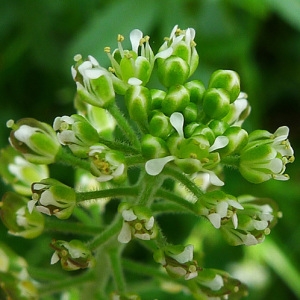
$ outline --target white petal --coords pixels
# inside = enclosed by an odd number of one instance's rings
[[[229,199],[227,200],[226,200],[229,205],[235,208],[240,209],[244,209],[244,208],[239,202],[234,200]]]
[[[134,213],[132,209],[130,209],[122,211],[122,216],[125,221],[132,221],[137,219],[137,217]]]
[[[139,79],[135,77],[132,77],[128,79],[128,84],[134,86],[138,86],[142,84],[142,81]]]
[[[41,206],[36,206],[37,211],[38,211],[44,214],[51,216],[51,212],[50,211],[47,207]]]
[[[226,216],[227,215],[228,203],[226,201],[223,201],[219,202],[216,206],[216,211],[220,216],[222,218]]]
[[[103,174],[95,179],[99,182],[106,182],[111,180],[112,178],[113,180],[113,176],[111,175],[107,175]]]
[[[234,226],[234,229],[237,229],[238,225],[238,218],[236,213],[235,212],[232,216],[232,222]]]
[[[121,231],[118,236],[118,241],[121,243],[128,243],[131,239],[131,234],[130,225],[128,223],[124,222],[123,221],[123,225]]]
[[[171,56],[173,52],[173,48],[170,47],[162,51],[157,53],[154,58],[154,59],[161,58],[165,59]]]
[[[76,69],[72,66],[71,68],[71,72],[73,80],[75,80],[75,78],[77,74],[77,73]]]
[[[259,230],[263,230],[268,227],[268,222],[263,220],[261,221],[257,220],[253,220],[253,224],[255,229]]]
[[[196,270],[195,272],[187,273],[185,276],[185,280],[189,280],[194,278],[198,276],[198,272]]]
[[[138,233],[134,234],[135,237],[142,240],[150,240],[151,238],[149,234],[147,233],[145,233],[141,234]]]
[[[175,129],[178,133],[180,137],[184,137],[183,129],[184,123],[184,118],[182,114],[178,112],[174,112],[170,117],[170,122],[171,124]]]
[[[215,185],[216,186],[223,186],[224,184],[224,182],[219,179],[215,173],[211,171],[205,170],[205,172],[207,172],[210,176],[210,180],[211,184]]]
[[[89,69],[85,71],[85,76],[89,78],[90,79],[96,79],[106,74],[107,73],[102,70],[98,69],[93,68],[95,69]]]
[[[57,253],[56,251],[55,251],[52,256],[51,258],[51,262],[49,263],[53,264],[57,263],[60,259],[60,258]]]
[[[85,71],[92,68],[92,63],[90,61],[86,61],[84,62],[78,67],[78,71],[84,76],[85,75]]]
[[[229,143],[229,139],[225,136],[218,136],[215,140],[213,144],[209,149],[210,153],[211,152],[217,149],[224,148]]]
[[[221,219],[220,215],[216,213],[211,213],[213,214],[209,214],[207,217],[215,228],[218,229],[220,228],[221,224]]]
[[[213,280],[206,282],[201,282],[201,284],[208,287],[212,290],[216,291],[220,289],[224,286],[223,278],[219,275],[217,274]]]
[[[30,202],[29,200],[27,204],[28,210],[31,214],[33,210],[35,205],[38,201],[36,200],[30,200]]]
[[[182,264],[193,260],[193,252],[194,248],[192,244],[188,245],[184,248],[184,251],[176,255],[169,255],[173,258],[178,262]]]
[[[136,53],[138,53],[138,48],[140,44],[140,40],[142,39],[143,35],[142,31],[139,30],[139,29],[135,29],[130,32],[130,39],[132,46],[132,50]]]
[[[100,66],[98,62],[93,56],[89,55],[88,58],[90,62],[91,62],[93,66],[98,67],[96,66]]]
[[[147,230],[151,230],[152,229],[154,225],[154,220],[155,222],[153,215],[146,224],[145,222],[145,225],[144,225]]]
[[[246,237],[243,238],[243,241],[245,245],[249,246],[258,244],[258,241],[252,234],[248,233]]]
[[[282,126],[280,127],[274,132],[275,138],[276,136],[275,140],[278,141],[282,141],[286,139],[287,139],[289,132],[289,127],[285,126]]]
[[[167,157],[152,159],[146,162],[145,167],[146,172],[150,175],[153,176],[160,174],[166,164],[171,161],[175,159],[175,157],[173,156],[165,156]]]
[[[31,136],[37,131],[37,128],[31,127],[27,125],[21,125],[14,133],[15,138],[20,141],[26,144],[26,143]]]

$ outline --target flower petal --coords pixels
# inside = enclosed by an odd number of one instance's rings
[[[215,140],[213,144],[209,149],[209,152],[211,152],[217,149],[224,148],[229,143],[229,139],[225,136],[218,136]]]
[[[123,221],[123,225],[121,231],[118,236],[118,241],[121,243],[128,243],[131,239],[131,234],[130,225],[128,223],[124,222]]]
[[[174,112],[170,117],[170,122],[171,124],[175,129],[178,133],[180,137],[184,137],[183,129],[184,123],[184,118],[182,114],[178,112]]]
[[[142,40],[143,35],[142,31],[139,30],[139,29],[135,29],[130,32],[130,39],[132,46],[132,50],[136,53],[138,53],[138,48],[140,44],[141,38]]]
[[[153,176],[160,174],[166,164],[171,161],[175,159],[175,157],[173,156],[165,156],[167,157],[152,159],[146,162],[145,167],[146,172],[150,175]]]

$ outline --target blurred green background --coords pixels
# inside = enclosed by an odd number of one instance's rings
[[[196,41],[200,59],[199,69],[193,77],[207,82],[211,72],[217,69],[231,69],[240,73],[242,89],[247,93],[253,111],[244,126],[249,130],[266,129],[272,132],[282,125],[290,126],[290,140],[295,151],[296,161],[287,168],[291,178],[289,182],[278,182],[272,181],[259,185],[248,184],[237,172],[227,171],[226,192],[236,195],[250,193],[256,196],[270,197],[277,201],[283,213],[283,217],[262,245],[251,247],[231,247],[225,244],[216,231],[204,223],[182,217],[182,233],[172,231],[174,217],[165,218],[165,231],[171,242],[181,242],[193,226],[193,238],[199,236],[198,247],[204,254],[205,267],[223,268],[249,285],[250,291],[248,299],[300,299],[300,234],[299,213],[300,175],[298,171],[297,153],[300,146],[300,5],[300,0],[155,0],[151,1],[117,0],[105,1],[87,0],[2,0],[0,24],[0,147],[6,146],[9,132],[4,123],[11,118],[15,120],[24,117],[33,117],[51,124],[56,116],[68,115],[74,112],[72,101],[76,89],[70,74],[74,54],[80,53],[84,56],[90,54],[96,57],[102,65],[108,66],[108,60],[103,50],[105,46],[116,47],[116,35],[121,32],[126,38],[132,29],[138,28],[151,37],[151,45],[155,51],[177,23],[181,29],[192,27],[196,29]],[[7,235],[5,228],[0,224],[1,240],[5,240],[16,252],[32,261],[34,256],[30,251],[31,243]],[[154,294],[144,289],[145,299],[169,299],[160,294]],[[0,189],[1,195],[9,188],[1,183]],[[68,177],[67,172],[59,175]],[[188,299],[181,295],[179,299]]]

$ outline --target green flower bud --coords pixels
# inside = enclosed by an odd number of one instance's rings
[[[217,70],[211,75],[208,88],[215,88],[219,89],[220,88],[225,90],[229,93],[230,97],[230,101],[231,103],[235,101],[238,97],[240,93],[240,80],[239,76],[235,71],[227,70]]]
[[[170,87],[162,103],[162,112],[166,114],[166,115],[170,115],[175,112],[182,112],[189,103],[190,101],[188,90],[183,86],[181,85],[178,85]]]
[[[125,95],[125,101],[127,109],[129,113],[130,118],[135,121],[144,129],[148,127],[148,115],[150,110],[151,104],[151,96],[150,92],[146,87],[140,86],[131,86],[127,91]]]
[[[203,98],[203,109],[206,114],[210,117],[214,119],[221,119],[228,114],[230,107],[230,99],[229,94],[226,90],[222,89],[212,88],[210,88],[205,91]]]
[[[196,104],[191,102],[184,108],[183,112],[183,116],[184,116],[185,123],[190,123],[196,121],[198,117],[198,108]]]
[[[219,120],[212,120],[208,125],[212,130],[215,136],[218,136],[223,135],[223,134],[229,126],[226,122]]]
[[[222,157],[230,154],[235,154],[240,153],[241,150],[247,145],[248,141],[248,135],[247,131],[236,126],[232,126],[227,129],[226,130],[223,134],[225,136],[229,139],[228,145],[218,151]]]
[[[55,264],[60,260],[62,268],[67,271],[71,271],[88,268],[94,266],[94,259],[91,252],[85,244],[79,240],[72,240],[68,242],[61,240],[53,240],[50,245],[55,251],[51,259],[51,264]]]
[[[187,126],[187,130],[190,130],[190,136],[196,136],[201,135],[205,136],[207,140],[208,140],[210,145],[215,141],[215,135],[212,129],[206,125],[202,124],[200,124],[200,125],[196,123],[196,126],[192,126],[190,129],[187,124],[186,128]]]
[[[55,179],[48,178],[41,181],[32,184],[32,200],[28,204],[29,211],[33,211],[34,205],[38,211],[45,214],[50,215],[48,216],[54,215],[60,219],[66,219],[70,217],[76,205],[76,194],[74,190],[68,186],[65,185]]]
[[[32,182],[41,180],[49,176],[48,166],[44,165],[39,165],[33,164],[24,159],[15,149],[10,146],[1,150],[0,161],[0,173],[2,178],[6,184],[10,184],[15,191],[20,194],[27,196],[31,195],[31,186]]]
[[[0,216],[3,223],[9,230],[9,233],[16,236],[20,236],[24,238],[31,239],[35,238],[40,235],[43,231],[44,227],[44,218],[42,214],[35,210],[30,212],[27,206],[28,202],[27,198],[24,197],[13,192],[7,192],[3,197],[0,206]]]
[[[190,81],[184,84],[184,87],[189,91],[190,97],[190,101],[198,105],[202,103],[203,96],[205,92],[205,87],[203,83],[199,80],[192,80],[194,81]]]
[[[50,164],[55,162],[55,158],[60,148],[60,146],[55,133],[51,126],[45,123],[40,122],[34,119],[27,118],[19,120],[16,124],[11,120],[7,122],[7,126],[13,128],[10,134],[10,142],[13,147],[24,155],[24,156],[29,162],[39,164]]]
[[[60,117],[56,117],[53,124],[53,129],[57,132],[57,136],[59,141],[62,145],[67,145],[73,153],[75,155],[81,157],[86,157],[90,146],[98,142],[99,138],[98,134],[95,128],[82,116],[74,114],[70,117],[66,116]]]
[[[163,139],[166,139],[174,130],[170,122],[170,119],[160,111],[155,111],[151,117],[149,124],[149,132],[154,136],[159,137]]]
[[[141,148],[142,154],[144,157],[149,159],[154,158],[158,158],[166,156],[169,153],[168,148],[165,141],[162,139],[158,137],[153,136],[149,134],[147,134],[143,136],[141,143]]]
[[[185,83],[189,76],[190,71],[188,63],[181,58],[175,56],[171,56],[166,59],[158,59],[158,76],[159,80],[164,86],[168,88],[174,85],[181,85]]]
[[[77,87],[77,93],[81,100],[82,101],[90,104],[96,106],[106,108],[112,104],[115,100],[115,94],[113,84],[110,73],[105,69],[100,66],[96,59],[91,56],[89,56],[87,61],[82,62],[81,55],[77,55],[75,58],[76,63],[75,67],[72,67],[72,76],[76,83]]]
[[[121,231],[118,236],[118,241],[122,243],[127,243],[134,237],[143,240],[147,240],[154,239],[157,235],[157,229],[154,218],[151,211],[148,207],[138,205],[132,206],[126,203],[121,203],[118,210],[122,214],[123,220],[123,225]]]
[[[158,109],[160,109],[162,105],[162,103],[166,95],[166,92],[161,90],[156,89],[152,89],[150,90],[152,102],[151,103],[151,110]]]
[[[127,169],[125,165],[125,157],[123,153],[119,151],[110,149],[106,146],[102,144],[98,144],[90,147],[89,155],[91,159],[91,173],[98,178],[95,179],[100,182],[104,182],[112,180],[117,183],[125,180],[127,176]]]

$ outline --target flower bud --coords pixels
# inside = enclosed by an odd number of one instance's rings
[[[189,91],[190,97],[190,101],[198,105],[202,103],[203,96],[205,92],[205,87],[203,83],[199,80],[193,80],[184,84],[184,87]]]
[[[203,98],[203,109],[206,114],[210,117],[214,119],[221,119],[228,114],[230,107],[230,99],[229,94],[226,90],[218,88],[210,88],[205,91]]]
[[[119,151],[110,149],[106,146],[102,144],[98,144],[90,147],[89,155],[91,159],[91,173],[97,177],[97,181],[104,182],[112,180],[115,182],[121,182],[125,180],[127,175],[126,174],[125,158],[123,153]]]
[[[145,134],[147,135],[144,135],[141,141],[141,147],[142,155],[146,158],[148,159],[155,158],[163,157],[169,154],[168,148],[165,141],[162,139],[158,137],[153,136],[149,134]]]
[[[174,85],[181,85],[185,83],[189,76],[190,71],[188,63],[181,58],[173,55],[165,59],[158,59],[158,77],[160,81],[164,86],[168,88]]]
[[[13,147],[24,155],[24,156],[29,162],[39,164],[50,164],[55,162],[55,158],[60,148],[60,146],[55,133],[51,126],[45,123],[40,122],[34,119],[28,118],[19,120],[15,125],[12,121],[8,121],[8,127],[12,127],[13,129],[10,134],[10,142]]]
[[[178,85],[170,87],[162,103],[162,112],[166,114],[166,115],[170,115],[175,112],[182,112],[189,103],[190,101],[188,90],[183,86],[181,85]]]
[[[28,200],[24,197],[13,192],[7,192],[3,197],[0,206],[0,216],[3,223],[9,230],[8,232],[13,235],[20,236],[24,238],[31,239],[35,238],[40,235],[43,231],[44,227],[44,218],[42,214],[35,210],[30,213],[27,206]]]
[[[132,206],[126,203],[121,203],[118,210],[122,214],[123,220],[123,225],[118,237],[118,241],[122,243],[127,243],[134,237],[143,240],[147,240],[154,239],[157,234],[157,229],[154,218],[151,211],[148,207],[136,205]]]
[[[32,182],[41,180],[49,175],[48,167],[45,165],[41,165],[33,164],[24,159],[15,149],[10,146],[1,150],[0,163],[0,172],[1,176],[5,183],[10,184],[17,193],[27,196],[31,195],[31,186]]]
[[[215,88],[219,89],[220,88],[225,90],[229,93],[230,97],[230,101],[231,103],[235,101],[238,97],[240,93],[240,80],[239,76],[235,71],[229,70],[217,70],[211,75],[208,88]]]
[[[241,150],[247,145],[248,139],[248,134],[245,130],[240,128],[241,127],[234,126],[230,126],[223,134],[223,136],[226,136],[229,140],[228,144],[224,147],[217,152],[219,152],[221,156],[227,156],[225,155],[240,153]]]
[[[66,219],[70,217],[76,205],[76,194],[74,190],[68,186],[65,185],[55,179],[48,178],[41,181],[32,184],[32,200],[28,204],[29,211],[33,211],[34,205],[38,211],[45,214],[50,215],[48,216],[54,215],[60,219]]]
[[[150,92],[146,87],[140,86],[131,86],[127,91],[125,95],[125,101],[127,109],[129,113],[130,118],[138,123],[144,129],[148,127],[148,115],[150,110],[151,104],[151,96]]]
[[[192,102],[191,102],[184,108],[183,112],[183,116],[184,116],[185,123],[190,123],[196,121],[198,117],[198,108],[196,104]]]
[[[218,136],[223,135],[223,134],[229,126],[227,123],[222,120],[212,120],[208,125],[212,130],[215,136]]]
[[[94,266],[94,259],[91,252],[85,244],[79,240],[72,240],[68,242],[61,240],[53,240],[50,245],[55,251],[51,259],[51,264],[55,264],[60,260],[62,268],[67,271],[71,271],[88,268]]]
[[[66,116],[60,117],[56,117],[53,124],[53,129],[57,132],[57,136],[59,141],[62,145],[67,145],[73,153],[75,155],[81,157],[87,157],[89,146],[93,145],[99,141],[99,137],[97,132],[95,128],[82,116],[74,114],[70,117]]]
[[[156,89],[152,89],[150,90],[151,96],[151,100],[152,98],[151,105],[151,110],[158,109],[160,109],[162,107],[162,103],[166,95],[166,92],[161,90]]]
[[[170,119],[160,111],[155,111],[152,115],[149,124],[149,132],[154,136],[159,137],[163,139],[166,139],[174,130],[170,122]]]
[[[212,129],[206,125],[203,124],[191,123],[192,125],[188,124],[185,128],[185,133],[187,137],[191,137],[195,135],[195,136],[202,135],[206,137],[206,138],[209,142],[209,144],[213,144],[213,143],[215,140],[215,135]]]

